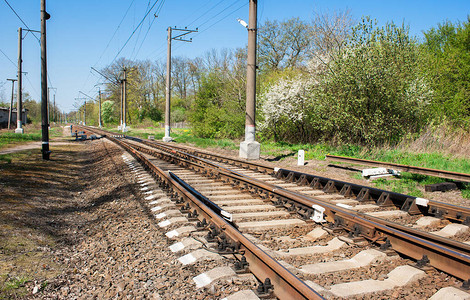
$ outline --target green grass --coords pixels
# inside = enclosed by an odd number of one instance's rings
[[[30,133],[18,134],[10,132],[0,133],[0,148],[4,148],[8,146],[9,145],[14,144],[25,143],[33,141],[40,141],[42,136],[38,133]]]
[[[359,146],[352,145],[332,146],[324,143],[314,144],[292,144],[281,142],[261,142],[261,155],[265,157],[268,156],[277,160],[283,160],[290,157],[295,158],[299,150],[305,150],[305,160],[324,160],[327,154],[365,159],[438,169],[460,172],[470,174],[470,159],[460,158],[435,152],[427,153],[415,153],[399,149],[385,149],[379,148],[371,149]],[[387,180],[381,179],[373,181],[376,187],[420,197],[424,195],[419,188],[425,185],[442,182],[444,180],[439,178],[409,173],[402,173],[401,179],[397,180]],[[227,139],[216,139],[195,137],[189,129],[172,129],[172,136],[176,142],[192,144],[198,147],[205,148],[213,147],[237,150],[240,142]],[[133,128],[126,134],[146,139],[150,135],[154,135],[156,140],[162,140],[165,131],[161,128],[146,127],[148,128]],[[464,198],[470,199],[470,185],[464,185],[461,191]],[[352,177],[358,179],[362,178],[359,173]],[[110,131],[119,132],[116,128],[109,129]]]
[[[29,281],[29,279],[25,277],[12,277],[14,278],[9,278],[5,281],[3,283],[0,283],[0,299],[13,299],[26,296],[28,292],[25,288],[25,283]],[[5,276],[0,276],[3,277]]]
[[[217,139],[201,138],[193,136],[190,130],[186,129],[174,128],[176,129],[172,129],[171,136],[177,143],[183,143],[192,144],[198,147],[205,148],[212,147],[234,149],[238,149],[238,145],[234,141],[227,139]],[[160,128],[146,127],[148,128],[131,128],[132,129],[126,132],[126,135],[147,139],[149,135],[153,135],[155,138],[155,140],[161,140],[164,136],[164,130]],[[104,129],[107,130],[118,133],[122,133],[114,127],[112,128],[108,128]]]
[[[442,179],[437,178],[423,175],[408,173],[405,172],[401,174],[400,179],[386,179],[380,178],[372,181],[377,188],[383,189],[390,190],[394,192],[405,194],[417,197],[422,197],[424,196],[422,192],[417,186],[422,186],[442,182]]]

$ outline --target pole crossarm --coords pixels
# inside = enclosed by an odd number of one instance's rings
[[[178,28],[174,27],[176,28],[171,28],[172,31],[180,31],[184,32],[171,38],[173,40],[187,42],[192,42],[192,39],[187,40],[182,38],[182,37],[187,35],[191,33],[198,32],[198,31],[197,27],[195,30],[189,29],[182,29]]]

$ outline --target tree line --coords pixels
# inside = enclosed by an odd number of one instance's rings
[[[257,127],[259,139],[300,143],[328,142],[367,145],[394,144],[405,138],[419,134],[424,127],[442,124],[466,130],[470,129],[470,18],[462,22],[446,21],[425,32],[422,39],[411,36],[407,26],[390,22],[380,27],[372,18],[365,17],[358,21],[353,19],[349,11],[317,14],[310,20],[295,18],[279,21],[268,20],[258,28]],[[172,57],[172,105],[171,116],[173,122],[188,122],[196,136],[216,138],[241,138],[244,134],[246,70],[246,48],[209,51],[202,56],[192,59],[181,57]],[[127,123],[131,125],[143,124],[157,126],[164,120],[166,65],[161,61],[134,61],[123,58],[101,70],[112,82],[106,83],[102,104],[102,118],[105,125],[112,126],[119,122],[121,89],[117,83],[125,67],[127,71]],[[87,123],[97,125],[97,99],[87,104]],[[77,110],[84,111],[83,103],[77,103]]]

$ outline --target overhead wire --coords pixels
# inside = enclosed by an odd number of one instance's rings
[[[188,27],[193,24],[200,19],[206,15],[212,10],[216,7],[225,0],[221,0],[200,16],[187,25]]]
[[[237,0],[235,1],[230,5],[223,10],[221,11],[217,14],[198,26],[198,27],[202,27],[203,26],[209,22],[210,22],[210,20],[218,16],[231,7],[240,2]],[[247,3],[243,4],[246,5],[246,4]]]
[[[33,35],[38,41],[39,43],[40,41],[40,40],[35,34],[23,20],[15,10],[10,4],[7,0],[4,0],[4,1],[14,13],[23,24]]]
[[[131,57],[135,54],[134,53],[136,48],[139,41],[140,35],[141,35],[143,26],[142,25],[139,29],[137,36],[136,35],[134,46],[132,51],[130,55],[128,56]],[[147,6],[146,10],[148,10],[150,6],[150,0]],[[134,19],[134,23],[135,25],[135,21]],[[134,18],[135,20],[135,15]]]
[[[95,66],[97,65],[102,58],[106,51],[109,47],[116,34],[120,28],[130,9],[135,1],[136,0],[132,0],[131,3],[127,9],[125,13],[117,27],[110,39],[105,48],[103,52],[100,56],[98,60],[94,65]]]
[[[140,27],[147,17],[151,11],[155,6],[159,0],[156,0],[152,6],[147,12],[137,26],[133,31],[129,37],[121,48],[118,52],[114,58],[111,63],[112,64],[116,59],[128,43],[135,33]]]
[[[193,36],[194,38],[200,35],[219,23],[228,17],[244,7],[248,5],[248,3],[243,3],[241,6],[230,12],[218,20],[207,27],[203,30],[198,32]],[[222,11],[217,14],[216,16],[220,15],[223,11],[225,11],[229,8],[233,6],[237,3],[232,3],[231,5],[226,8]],[[178,50],[181,45],[177,45],[174,50]],[[208,23],[207,21],[204,23]]]
[[[195,37],[199,35],[208,30],[229,16],[242,8],[247,5],[249,4],[247,3],[243,3],[242,5],[229,13],[223,17],[207,27],[202,31],[197,32],[193,37]],[[201,28],[212,20],[240,2],[241,1],[234,1],[223,9],[217,13],[201,23],[197,28]],[[151,55],[156,52],[158,52],[159,53],[154,56],[156,58],[161,56],[161,55],[165,53],[166,49],[162,49],[162,48],[166,48],[166,45],[161,45],[160,47],[151,53],[149,54]],[[189,24],[188,26],[192,24],[197,20],[201,19],[201,17],[207,15],[208,10]],[[224,1],[219,1],[219,2],[210,8],[209,11],[212,10],[219,5],[219,4]],[[179,45],[174,48],[174,50],[176,50],[183,46]]]
[[[5,52],[0,49],[0,52],[12,63],[15,67],[16,69],[17,65],[18,64],[16,64],[4,53]]]
[[[40,99],[40,95],[38,91],[37,91],[32,83],[26,73],[25,72],[25,77],[27,80],[29,84],[34,92],[36,97],[37,97],[38,101]]]
[[[148,29],[134,57],[135,60],[142,47],[146,39],[151,28],[154,23],[154,22],[158,17],[160,13],[164,3],[165,3],[165,0],[163,0],[157,8],[155,15],[154,13],[154,18],[150,24]]]

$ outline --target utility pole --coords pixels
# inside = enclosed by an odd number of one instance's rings
[[[259,159],[260,155],[260,144],[255,141],[256,127],[255,119],[256,97],[256,68],[257,25],[257,0],[249,0],[249,13],[248,36],[247,77],[247,81],[246,92],[247,96],[246,101],[246,113],[245,136],[245,140],[240,145],[239,157],[247,159]]]
[[[120,112],[120,125],[118,126],[118,130],[122,130],[123,124],[123,99],[124,95],[123,88],[123,82],[121,78],[119,78],[120,80],[120,87],[121,95]]]
[[[46,21],[51,17],[46,11],[46,5],[45,0],[41,0],[41,110],[42,142],[42,154],[44,160],[49,160],[50,156],[49,145],[49,140],[47,108],[47,63],[46,40]]]
[[[127,88],[127,69],[125,68],[123,68],[123,72],[121,80],[122,86],[122,126],[121,128],[122,132],[127,132],[128,130],[128,128],[126,126],[126,114],[127,104],[126,100]]]
[[[12,111],[13,106],[14,92],[14,82],[18,80],[16,79],[7,79],[7,80],[12,82],[12,87],[11,100],[9,110],[8,128],[9,129],[11,129],[11,123],[13,114]]]
[[[86,107],[87,101],[86,103],[86,98],[84,98],[84,116],[83,125],[87,126],[86,125]]]
[[[19,27],[18,32],[18,74],[17,101],[17,128],[15,129],[15,133],[23,134],[24,132],[23,128],[22,127],[22,29],[23,28]]]
[[[53,122],[56,122],[56,119],[55,106],[56,108],[55,103],[55,97],[56,93],[54,93],[53,98],[52,114],[52,118]]]
[[[48,114],[49,126],[50,128],[50,124],[54,122],[54,115],[55,99],[55,95],[57,88],[52,87],[48,87],[47,99],[48,103]],[[50,100],[50,90],[54,90],[53,101]]]
[[[100,128],[102,127],[101,114],[101,91],[99,87],[99,124],[98,124]]]
[[[166,94],[165,117],[165,134],[163,138],[163,142],[170,142],[174,140],[170,137],[171,126],[170,114],[171,102],[171,41],[174,40],[186,42],[192,42],[192,39],[187,40],[182,37],[187,36],[185,35],[198,31],[198,29],[194,30],[188,30],[187,28],[183,29],[175,28],[168,27],[167,32],[168,30],[168,34],[167,41],[168,42],[167,49],[168,47],[167,54],[167,65],[166,88]],[[183,32],[178,35],[172,38],[172,30]]]

